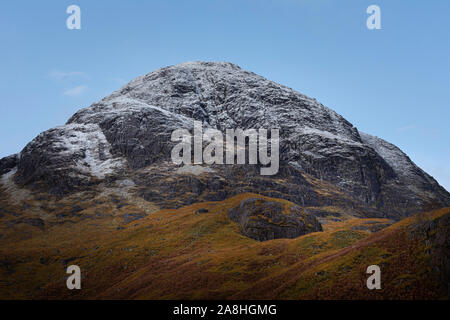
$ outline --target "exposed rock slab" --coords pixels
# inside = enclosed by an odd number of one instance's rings
[[[230,219],[238,223],[240,226],[242,234],[250,238],[260,241],[264,241],[282,238],[295,238],[313,232],[322,231],[322,226],[314,216],[304,212],[301,207],[294,206],[289,209],[289,212],[285,212],[282,204],[278,202],[269,201],[261,199],[245,199],[237,207],[230,209],[228,215]]]

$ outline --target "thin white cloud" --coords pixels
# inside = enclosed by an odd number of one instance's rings
[[[73,97],[81,95],[87,88],[87,86],[83,85],[82,85],[66,90],[64,93],[64,95],[71,96]]]
[[[397,128],[397,131],[402,132],[408,131],[411,130],[416,129],[416,126],[414,125],[408,125],[404,126]]]
[[[77,71],[67,72],[57,71],[53,71],[49,73],[49,76],[57,80],[62,80],[67,79],[73,77],[78,77],[87,78],[87,74],[83,72]]]

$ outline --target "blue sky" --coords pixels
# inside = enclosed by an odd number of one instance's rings
[[[342,115],[362,131],[384,138],[400,147],[420,166],[450,191],[450,128],[449,123],[450,109],[450,0],[420,1],[368,1],[300,0],[140,1],[136,0],[120,1],[111,0],[33,1],[14,0],[2,3],[0,12],[1,68],[0,89],[1,107],[0,130],[0,157],[18,152],[41,131],[63,124],[78,109],[89,105],[116,90],[131,79],[161,67],[194,60],[229,61],[313,97]],[[73,3],[81,7],[82,30],[67,30],[66,25],[66,8]],[[380,5],[382,30],[367,30],[366,25],[366,8],[372,4]]]

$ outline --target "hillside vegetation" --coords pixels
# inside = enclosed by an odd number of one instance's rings
[[[416,215],[396,223],[387,219],[364,219],[347,215],[335,215],[339,208],[323,206],[320,219],[323,230],[291,239],[277,239],[260,242],[244,236],[238,223],[233,222],[228,216],[230,210],[246,199],[255,198],[278,202],[285,208],[295,206],[292,202],[245,192],[222,201],[196,203],[176,209],[160,210],[145,202],[114,203],[109,197],[86,200],[83,206],[69,211],[62,203],[58,218],[48,218],[51,223],[40,224],[38,218],[26,218],[35,209],[34,203],[29,203],[30,213],[17,215],[23,204],[3,204],[0,245],[0,299],[261,299],[425,299],[448,298],[448,243],[450,207]],[[366,289],[366,267],[373,264],[379,265],[382,273],[382,290],[371,290]],[[80,266],[82,273],[82,290],[68,290],[66,286],[66,267],[73,264]],[[64,201],[76,201],[67,197]]]

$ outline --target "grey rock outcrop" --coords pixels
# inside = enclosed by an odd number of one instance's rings
[[[238,206],[231,209],[228,214],[229,218],[239,224],[242,234],[250,238],[260,241],[264,241],[282,238],[295,238],[313,232],[322,231],[322,226],[314,216],[306,213],[299,207],[295,206],[290,208],[290,211],[286,213],[281,203],[271,201],[267,201],[263,199],[258,199],[250,198],[242,201]]]
[[[0,159],[0,175],[6,174],[8,172],[17,166],[18,162],[18,155],[16,154],[14,154]]]

